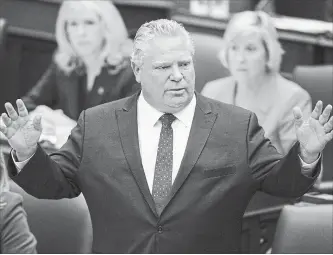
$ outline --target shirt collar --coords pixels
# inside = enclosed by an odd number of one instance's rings
[[[138,100],[138,111],[139,111],[145,115],[145,120],[146,124],[150,126],[154,126],[157,122],[159,119],[164,113],[159,111],[149,104],[144,98],[141,91]],[[196,102],[196,95],[194,94],[191,101],[190,102],[185,108],[180,111],[176,113],[174,113],[174,115],[179,121],[185,125],[185,127],[189,127],[191,126],[195,110]]]

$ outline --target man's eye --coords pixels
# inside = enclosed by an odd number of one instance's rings
[[[168,66],[158,66],[157,69],[164,70],[168,69],[170,67]]]
[[[190,65],[190,62],[185,62],[181,64],[181,67],[186,67]]]

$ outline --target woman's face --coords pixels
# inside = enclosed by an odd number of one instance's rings
[[[266,74],[267,54],[261,36],[257,33],[250,33],[252,34],[242,35],[236,36],[234,40],[231,43],[229,48],[227,57],[230,73],[238,80],[250,80],[257,79]]]
[[[104,31],[102,23],[98,15],[94,12],[84,7],[80,7],[78,8],[72,8],[71,14],[67,22],[67,28],[68,38],[75,52],[81,57],[94,54],[98,54],[101,50],[104,40]]]

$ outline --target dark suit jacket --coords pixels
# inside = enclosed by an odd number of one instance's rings
[[[250,199],[258,189],[274,195],[292,197],[299,197],[310,188],[319,172],[319,167],[315,168],[315,175],[309,179],[302,174],[298,157],[298,144],[294,146],[286,157],[282,157],[264,136],[264,132],[253,113],[238,107],[222,103],[197,95],[197,104],[185,154],[166,206],[159,217],[156,212],[153,199],[149,190],[140,157],[137,124],[137,94],[132,97],[91,108],[83,112],[67,143],[57,152],[49,156],[39,147],[36,153],[20,173],[12,178],[29,193],[37,197],[56,199],[66,197],[74,197],[83,192],[90,211],[93,228],[93,251],[104,253],[229,253],[240,251],[241,226],[243,214]],[[9,161],[12,174],[16,172],[13,162]]]
[[[22,197],[18,194],[11,192],[7,191],[5,192],[1,192],[0,197],[0,203],[4,205],[0,207],[0,253],[15,253],[19,254],[36,253],[36,239],[30,231],[27,220],[25,211],[22,206]]]
[[[65,114],[69,117],[76,120],[78,118],[81,111],[94,106],[108,102],[114,101],[131,95],[136,92],[141,87],[136,83],[134,75],[130,65],[120,71],[118,74],[114,75],[110,74],[107,67],[103,67],[100,74],[96,78],[92,90],[86,95],[85,91],[86,87],[86,77],[85,73],[80,74],[74,71],[68,75],[58,68],[56,64],[52,63],[37,84],[22,99],[27,107],[28,111],[34,110],[38,105],[45,105],[53,109],[62,109]]]

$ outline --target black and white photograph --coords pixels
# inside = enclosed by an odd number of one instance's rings
[[[0,253],[5,254],[231,254],[333,254],[333,0],[0,0]]]

